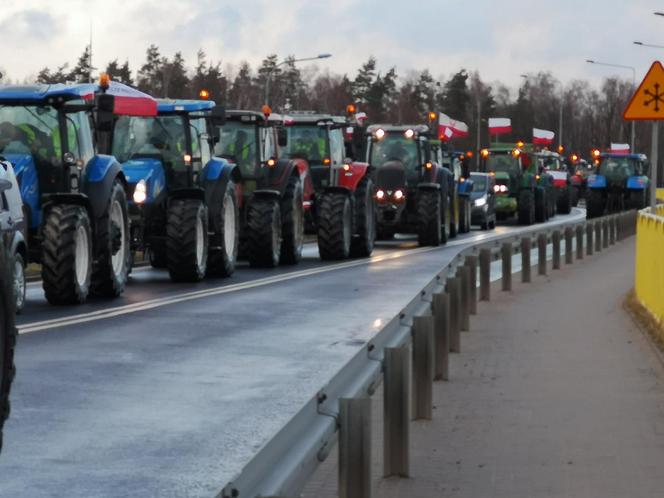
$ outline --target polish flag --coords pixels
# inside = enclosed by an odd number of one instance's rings
[[[535,128],[533,128],[533,144],[542,145],[551,145],[553,142],[555,135],[556,134],[552,131]]]
[[[512,131],[511,122],[510,118],[489,118],[488,122],[489,134],[494,135],[509,133]]]
[[[627,154],[630,152],[630,148],[629,144],[623,143],[611,143],[610,149],[610,153],[617,154]]]
[[[467,125],[463,121],[452,120],[451,127],[453,131],[454,137],[464,138],[469,136],[469,130]]]
[[[454,120],[447,115],[441,112],[442,113],[438,113],[438,134],[440,139],[446,141],[454,137],[463,138],[468,136],[468,126],[461,121]]]
[[[448,126],[444,125],[439,125],[439,139],[442,141],[446,142],[450,140],[454,135],[454,132],[452,128]]]

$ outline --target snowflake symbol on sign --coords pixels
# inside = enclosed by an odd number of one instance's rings
[[[656,113],[660,111],[659,103],[664,103],[664,93],[660,93],[660,87],[659,83],[654,83],[654,92],[650,90],[646,89],[644,92],[646,96],[651,97],[643,102],[645,106],[648,106],[654,102],[654,109]]]

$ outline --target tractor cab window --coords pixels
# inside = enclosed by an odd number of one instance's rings
[[[407,171],[416,171],[420,164],[420,154],[417,141],[411,138],[407,138],[400,133],[387,133],[382,140],[376,141],[371,144],[369,162],[375,167],[381,167],[389,162],[396,161],[401,162]]]
[[[122,164],[134,158],[147,157],[156,157],[172,167],[184,168],[184,156],[186,152],[186,133],[185,122],[181,116],[173,115],[174,116],[140,117],[119,116],[116,121],[113,136],[112,153]]]
[[[201,161],[199,162],[203,165],[207,164],[211,159],[211,155],[209,145],[209,136],[206,132],[206,122],[205,118],[196,118],[190,120],[190,126],[192,150],[191,151],[193,160],[196,162]]]
[[[94,155],[93,141],[88,114],[85,112],[75,112],[66,114],[66,122],[67,136],[68,152],[70,152],[85,165]]]
[[[50,106],[15,106],[1,105],[0,110],[0,154],[7,155],[15,154],[32,155],[35,161],[56,165],[61,165],[62,151],[57,110]]]
[[[599,174],[605,176],[610,181],[621,181],[630,176],[636,175],[636,162],[634,159],[626,157],[606,157],[601,160],[599,167]]]
[[[320,126],[313,124],[311,125],[303,125],[287,126],[287,145],[283,151],[283,155],[288,158],[301,158],[305,159],[313,166],[322,166],[324,159],[329,157],[328,146],[328,131],[327,127]]]
[[[343,163],[345,154],[345,148],[343,134],[342,129],[338,128],[334,128],[329,131],[330,143],[330,158],[333,166],[339,166]]]
[[[510,153],[500,154],[494,154],[488,155],[486,171],[503,172],[513,175],[518,175],[520,172],[520,164],[518,158],[513,157]]]
[[[263,147],[263,155],[261,159],[264,161],[268,159],[277,157],[275,130],[275,127],[263,127],[259,130],[261,131]]]
[[[228,159],[238,165],[241,173],[244,178],[255,177],[259,156],[259,152],[255,125],[250,123],[244,123],[237,121],[227,121],[220,129],[219,140],[215,146],[215,155]]]

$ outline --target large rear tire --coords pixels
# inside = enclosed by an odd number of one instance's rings
[[[203,202],[197,199],[175,199],[170,202],[167,214],[167,235],[166,244],[167,266],[171,280],[178,282],[196,282],[202,280],[206,274],[208,255],[208,212]]]
[[[11,284],[12,280],[11,276],[12,272],[11,262],[8,258],[8,254],[3,250],[0,254],[0,451],[2,447],[2,431],[4,423],[10,412],[10,405],[9,396],[11,385],[15,375],[14,355],[17,333],[14,316],[14,295]]]
[[[588,192],[586,202],[587,214],[587,218],[593,218],[601,216],[604,214],[605,206],[605,201],[604,196],[602,191],[595,189],[590,189]]]
[[[418,242],[420,246],[438,246],[444,242],[444,233],[442,209],[442,200],[440,191],[436,190],[420,190],[418,193],[417,203],[418,215]]]
[[[352,240],[352,211],[351,200],[348,194],[341,192],[326,192],[320,198],[320,208],[318,212],[318,247],[321,260],[339,260],[349,258]]]
[[[213,234],[210,240],[208,251],[208,274],[217,277],[228,277],[234,272],[237,260],[239,243],[239,213],[235,193],[235,183],[229,180],[227,184],[218,210],[210,216],[210,227]]]
[[[628,209],[635,209],[639,210],[645,208],[647,204],[647,199],[648,199],[646,190],[634,190],[629,190],[629,196],[627,201]]]
[[[90,221],[87,211],[80,205],[54,205],[49,211],[44,222],[42,248],[42,280],[46,298],[51,304],[80,304],[84,302],[89,294],[92,269],[92,241]]]
[[[257,198],[252,200],[248,208],[247,217],[246,244],[245,244],[247,259],[252,267],[274,268],[278,265],[281,257],[282,239],[282,223],[279,202],[274,198]]]
[[[360,257],[366,257],[370,256],[373,250],[376,237],[376,213],[373,195],[373,182],[369,177],[365,177],[360,183],[355,194],[355,220],[356,232],[353,237],[351,243],[351,256]]]
[[[470,198],[463,196],[465,197],[460,198],[459,203],[460,212],[459,213],[460,224],[459,229],[459,233],[469,233],[471,226],[471,218]]]
[[[450,213],[449,234],[449,238],[455,238],[461,231],[461,223],[460,206],[461,200],[458,195],[453,197],[450,201]]]
[[[543,188],[535,188],[535,221],[538,223],[546,222],[549,212],[549,207],[546,192]]]
[[[299,176],[294,175],[289,178],[285,193],[280,204],[282,229],[282,240],[280,260],[281,264],[296,264],[301,261],[304,241],[304,219],[303,190],[302,183]]]
[[[574,188],[569,186],[558,190],[557,201],[557,209],[558,213],[564,214],[568,214],[571,212],[572,204],[572,197],[573,195],[571,190]]]
[[[518,207],[518,222],[522,225],[530,225],[534,223],[535,217],[535,195],[532,189],[524,189],[519,192]]]
[[[129,221],[126,195],[121,183],[116,180],[113,185],[107,206],[102,217],[97,220],[98,251],[93,264],[93,271],[91,279],[91,294],[104,297],[118,297],[123,291],[128,277],[131,258],[130,253]]]

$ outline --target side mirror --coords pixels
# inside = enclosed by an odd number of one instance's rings
[[[12,183],[8,180],[4,179],[0,179],[0,193],[11,189],[12,187]]]
[[[226,123],[226,119],[225,108],[219,105],[217,105],[211,109],[211,121],[214,126],[222,126]]]
[[[278,138],[278,143],[279,147],[286,147],[288,144],[288,139],[287,130],[284,128],[279,127],[277,132]]]
[[[114,108],[115,100],[113,95],[107,94],[102,94],[97,97],[97,127],[99,131],[106,132],[112,131],[114,122]]]

